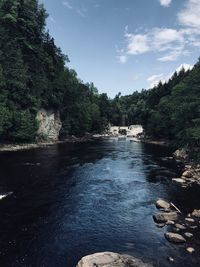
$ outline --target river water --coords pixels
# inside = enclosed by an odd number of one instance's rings
[[[133,255],[153,264],[157,267],[163,267],[174,266],[179,267],[200,266],[199,250],[193,256],[185,252],[185,245],[174,245],[166,241],[164,237],[165,229],[158,229],[152,219],[152,214],[157,211],[154,205],[156,199],[160,197],[173,202],[186,213],[195,208],[199,208],[200,200],[200,194],[194,189],[182,189],[171,183],[171,178],[179,175],[180,169],[174,163],[170,163],[163,159],[171,153],[169,149],[122,140],[120,141],[111,139],[92,143],[74,144],[61,144],[46,148],[17,152],[0,152],[0,194],[6,192],[13,192],[13,194],[0,201],[0,267],[21,267],[25,266],[36,267],[74,267],[81,257],[88,254],[104,251],[113,251]],[[175,263],[170,263],[167,259],[168,255],[174,257]]]

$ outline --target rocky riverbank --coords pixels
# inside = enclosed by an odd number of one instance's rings
[[[200,186],[200,164],[191,160],[188,155],[188,154],[185,149],[179,149],[174,152],[173,157],[174,160],[182,162],[183,166],[184,166],[182,174],[180,177],[176,177],[172,178],[172,181],[177,184],[178,184],[182,187],[189,187],[195,185],[196,185]]]
[[[122,255],[117,253],[109,252],[101,252],[103,253],[98,253],[91,255],[86,256],[81,259],[78,264],[77,267],[153,267],[152,265],[144,263],[144,262],[138,259],[128,255]]]
[[[26,150],[40,148],[49,147],[57,144],[70,143],[78,143],[89,142],[102,138],[100,135],[86,135],[82,137],[79,137],[71,136],[61,141],[50,141],[46,142],[30,143],[26,143],[0,144],[0,152],[4,152]]]
[[[167,240],[172,243],[177,244],[184,244],[183,248],[189,253],[195,253],[196,249],[199,237],[200,223],[200,210],[195,210],[191,213],[185,215],[173,204],[161,199],[160,199],[155,202],[156,208],[160,211],[153,214],[153,219],[156,224],[157,228],[162,228],[166,227],[166,231],[164,235]],[[173,259],[170,257],[171,261]]]

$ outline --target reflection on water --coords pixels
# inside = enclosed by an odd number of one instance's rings
[[[183,245],[177,246],[168,243],[163,236],[165,229],[158,229],[152,219],[152,215],[155,211],[154,203],[157,198],[161,197],[173,202],[185,212],[189,211],[198,206],[200,196],[195,189],[181,189],[171,183],[171,178],[179,174],[179,170],[175,164],[162,159],[171,153],[167,149],[126,141],[106,140],[87,144],[62,144],[47,148],[21,152],[5,153],[0,154],[0,192],[13,192],[13,194],[0,201],[0,266],[23,266],[74,267],[79,259],[86,254],[102,251],[112,251],[134,255],[158,266],[168,267],[172,265],[167,260],[167,256],[173,256],[176,260],[174,266],[192,266],[197,267],[199,260],[197,255],[187,255]]]

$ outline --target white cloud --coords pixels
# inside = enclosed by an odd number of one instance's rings
[[[67,1],[65,1],[64,0],[63,5],[69,9],[73,9],[72,5]]]
[[[147,30],[148,29],[139,28],[134,31],[134,33],[129,32],[127,25],[125,28],[125,33],[124,35],[126,43],[126,48],[124,48],[124,53],[123,55],[128,57],[132,55],[140,55],[146,53],[152,53],[156,54],[157,60],[162,62],[175,61],[182,57],[190,55],[193,50],[199,48],[200,46],[200,0],[186,0],[186,2],[182,9],[177,14],[178,28],[157,27]],[[167,6],[173,1],[159,0],[161,4]]]
[[[169,7],[172,1],[173,0],[159,0],[160,4],[165,7]]]
[[[120,55],[116,57],[120,60],[118,61],[123,64],[127,62],[127,56],[125,55]]]
[[[83,8],[85,7],[80,8],[76,8],[71,5],[70,2],[66,1],[64,1],[63,4],[65,7],[71,10],[72,10],[78,14],[78,15],[82,17],[86,17],[87,9]]]
[[[147,78],[147,81],[150,87],[151,88],[152,88],[157,85],[158,85],[160,81],[163,83],[168,82],[169,80],[173,75],[175,71],[178,73],[179,73],[184,67],[185,71],[191,70],[193,67],[194,66],[186,63],[181,64],[179,67],[178,66],[174,72],[170,72],[169,74],[165,75],[163,74],[153,75]]]
[[[156,74],[158,75],[153,75],[147,78],[147,82],[149,83],[150,88],[152,88],[157,85],[158,85],[159,81],[161,81],[164,75],[162,74]]]
[[[150,50],[148,43],[148,36],[146,35],[139,34],[133,35],[135,34],[130,34],[126,33],[126,37],[128,42],[127,53],[131,55],[143,54],[144,53]]]
[[[148,32],[146,34],[146,32],[142,34],[133,34],[128,32],[128,28],[126,26],[125,33],[125,37],[127,42],[127,46],[126,51],[127,55],[136,55],[143,54],[149,52],[164,52],[167,54],[162,57],[161,57],[157,60],[164,61],[171,61],[175,60],[180,56],[185,53],[184,48],[184,43],[185,41],[183,33],[174,29],[166,28],[154,28]]]
[[[186,27],[191,27],[196,28],[200,30],[200,1],[198,0],[188,0],[185,5],[183,9],[178,13],[178,20],[180,24]]]

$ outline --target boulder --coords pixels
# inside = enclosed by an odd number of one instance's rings
[[[188,154],[186,150],[183,148],[184,149],[179,149],[174,152],[173,156],[177,159],[186,160],[188,158]]]
[[[83,257],[79,262],[77,266],[78,267],[153,267],[152,265],[148,264],[145,263],[138,259],[131,256],[118,254],[119,253],[107,252],[101,252],[103,253],[98,253],[91,255]]]
[[[177,212],[170,212],[168,213],[164,212],[160,212],[155,214],[154,213],[153,218],[156,223],[166,223],[168,221],[176,221],[178,218]]]
[[[187,247],[186,250],[188,253],[192,253],[196,250],[195,249],[191,247]]]
[[[192,238],[193,236],[193,234],[189,232],[185,232],[184,235],[185,238]]]
[[[195,210],[192,212],[192,216],[197,217],[195,218],[200,218],[200,210]]]
[[[177,223],[176,225],[175,223],[175,227],[181,230],[186,230],[186,227],[183,225]]]
[[[162,209],[169,210],[170,206],[171,205],[167,202],[161,199],[158,199],[156,202],[156,206],[158,209]]]
[[[181,235],[176,233],[168,232],[164,234],[166,235],[165,236],[168,241],[175,243],[185,243],[186,241],[186,239]]]
[[[194,223],[196,221],[192,218],[185,218],[185,221],[190,223]]]
[[[187,171],[183,172],[182,176],[187,178],[191,178],[192,177],[192,173],[190,171]]]

